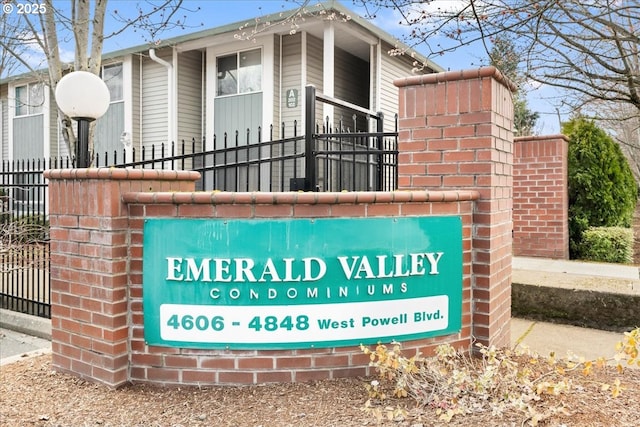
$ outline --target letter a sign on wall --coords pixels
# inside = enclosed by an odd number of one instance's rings
[[[403,341],[456,333],[461,329],[462,307],[462,226],[460,217],[433,217],[228,220],[214,219],[147,219],[144,226],[143,293],[145,340],[151,345],[197,348],[282,349],[344,346],[382,342]]]

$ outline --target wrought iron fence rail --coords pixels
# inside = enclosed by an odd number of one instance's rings
[[[352,110],[366,116],[366,120],[375,119],[378,132],[346,132],[342,120],[338,125],[339,132],[332,132],[329,121],[320,128],[315,122],[315,90],[308,86],[307,95],[305,135],[298,135],[297,122],[294,122],[292,136],[286,136],[284,122],[279,130],[280,139],[274,139],[274,126],[269,129],[270,141],[263,141],[261,129],[255,134],[257,141],[252,141],[249,130],[241,136],[239,132],[212,141],[213,149],[205,151],[206,141],[193,139],[189,142],[163,144],[146,148],[99,153],[94,154],[93,167],[171,169],[193,170],[200,172],[201,178],[196,184],[196,190],[249,191],[343,191],[395,190],[397,186],[397,132],[382,132],[383,115],[339,100],[319,95],[316,100]],[[0,237],[0,306],[14,310],[50,318],[49,248],[47,231],[16,251],[6,251],[7,237]],[[47,227],[47,184],[44,179],[45,169],[61,169],[74,167],[74,160],[68,156],[14,161],[3,161],[0,173],[0,226],[26,220],[38,226]],[[360,127],[353,115],[353,129]]]

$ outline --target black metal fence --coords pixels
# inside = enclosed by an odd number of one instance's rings
[[[49,254],[46,185],[43,174],[44,170],[48,165],[41,161],[4,162],[0,174],[0,307],[11,310],[43,317],[50,317]]]
[[[373,112],[343,101],[316,94],[314,87],[306,87],[305,135],[300,135],[297,122],[288,128],[283,124],[277,129],[271,126],[268,131],[268,140],[264,140],[262,129],[258,128],[256,137],[249,131],[214,138],[209,149],[206,141],[193,139],[189,142],[163,144],[139,150],[132,149],[109,153],[96,153],[92,160],[92,167],[123,167],[198,171],[202,176],[196,184],[196,190],[249,191],[389,191],[397,189],[397,116],[395,120],[395,132],[384,133],[382,114]],[[72,157],[33,160],[3,161],[0,177],[0,307],[44,317],[50,317],[50,302],[47,185],[44,178],[44,170],[75,167]],[[318,102],[330,103],[352,113],[350,124],[341,119],[334,127],[328,120],[321,124],[315,122],[315,107]],[[362,119],[366,121],[375,120],[376,132],[352,132],[362,126],[355,122]]]

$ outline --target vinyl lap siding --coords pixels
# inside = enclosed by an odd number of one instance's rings
[[[96,121],[95,134],[95,140],[94,150],[95,154],[99,156],[100,161],[100,165],[104,165],[105,160],[111,161],[114,157],[114,152],[117,152],[117,158],[118,162],[122,161],[122,154],[124,147],[121,141],[121,137],[124,130],[124,101],[119,101],[111,103],[105,115]]]
[[[324,89],[323,82],[323,41],[308,34],[307,39],[307,75],[306,84],[311,84],[315,86],[318,93],[323,93]],[[320,105],[316,105],[316,123],[322,123],[323,119],[322,114],[322,108]]]
[[[167,144],[168,118],[167,69],[164,66],[155,62],[149,58],[144,58],[143,63],[142,88],[142,145],[147,148],[163,143]],[[170,52],[165,51],[161,51],[156,54],[166,61],[171,61]]]
[[[50,156],[53,157],[68,157],[69,153],[61,133],[58,121],[58,111],[54,92],[50,90],[49,95],[50,102],[49,115],[49,120]]]
[[[335,97],[360,106],[367,109],[369,105],[369,63],[341,49],[335,48],[335,80],[334,89]]]
[[[302,117],[304,105],[304,90],[303,86],[304,78],[302,75],[302,36],[300,32],[292,35],[287,35],[282,37],[282,86],[279,93],[281,108],[281,119],[282,123],[277,124],[280,129],[284,123],[284,135],[280,136],[287,138],[292,137],[294,133],[294,123],[297,123],[296,135],[301,135],[305,132],[302,128]],[[280,191],[288,190],[288,185],[289,179],[293,177],[294,165],[294,161],[283,164],[277,163],[273,165],[271,181],[275,184],[273,190]],[[288,107],[286,96],[289,90],[298,90],[298,105],[292,108]],[[284,152],[280,152],[281,148],[276,145],[274,155],[289,155],[294,153],[293,146],[287,146]],[[303,162],[297,161],[297,168],[302,168]],[[284,182],[284,188],[280,188],[280,182]]]
[[[369,108],[369,63],[364,61],[359,58],[354,56],[343,50],[336,48],[335,50],[334,71],[335,75],[334,92],[334,97],[346,101],[364,108]],[[334,123],[337,124],[342,118],[345,128],[354,129],[352,117],[353,112],[337,107],[335,108]],[[368,131],[367,121],[360,114],[357,119],[357,130],[362,131]]]
[[[177,127],[178,142],[186,141],[185,151],[190,154],[192,145],[191,142],[194,137],[196,141],[196,150],[200,150],[202,138],[202,82],[203,78],[202,73],[202,54],[200,51],[182,52],[178,57],[177,73],[178,88],[177,105],[178,123]]]
[[[2,85],[0,88],[0,116],[1,120],[0,125],[0,138],[1,160],[8,160],[8,149],[9,145],[8,136],[8,125],[9,121],[8,102],[8,85]]]
[[[398,88],[393,84],[393,80],[412,75],[413,61],[410,57],[392,57],[387,53],[391,49],[391,45],[384,45],[381,57],[381,93],[379,110],[384,113],[385,121],[384,128],[385,132],[393,132],[395,127],[394,118],[397,113],[399,108],[398,101]]]
[[[273,125],[273,139],[279,139],[280,129],[280,115],[281,109],[287,104],[283,104],[283,92],[281,88],[280,74],[281,70],[280,61],[281,63],[279,44],[280,36],[274,35],[273,41],[274,45],[273,76],[274,74],[274,98],[273,117],[271,121]],[[269,130],[267,129],[263,134],[263,140],[269,139]],[[280,96],[280,102],[278,102],[278,96]]]
[[[282,37],[282,89],[280,93],[282,109],[281,112],[281,119],[285,126],[285,137],[290,137],[293,133],[293,123],[297,120],[299,127],[301,123],[303,103],[302,73],[302,60],[301,55],[302,49],[301,44],[302,40],[301,33]],[[298,90],[298,106],[294,108],[287,107],[286,100],[286,94],[289,89],[294,89]]]

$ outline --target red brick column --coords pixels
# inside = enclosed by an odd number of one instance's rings
[[[198,174],[194,172],[160,172],[120,169],[69,169],[46,171],[45,176],[49,181],[51,255],[52,365],[57,370],[67,372],[114,387],[127,383],[129,376],[129,304],[128,291],[129,269],[129,221],[127,207],[122,201],[122,194],[131,191],[193,191]]]
[[[476,202],[473,216],[472,253],[473,335],[482,343],[508,347],[511,341],[509,327],[511,294],[513,147],[513,106],[511,94],[513,87],[493,66],[479,69],[415,76],[395,81],[400,90],[399,189],[423,189],[436,190],[473,189],[480,192],[480,200]]]
[[[513,207],[514,234],[513,251],[515,256],[544,257],[558,259],[569,259],[568,208],[568,139],[562,135],[551,136],[516,138],[514,153],[514,197]]]

